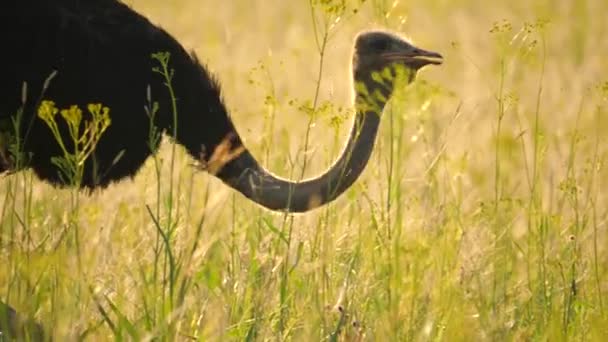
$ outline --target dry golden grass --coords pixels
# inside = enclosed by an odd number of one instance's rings
[[[159,180],[151,159],[137,176],[91,196],[53,188],[23,173],[1,179],[0,297],[45,324],[58,340],[79,339],[320,340],[605,340],[608,293],[607,209],[608,63],[608,27],[605,23],[608,1],[500,1],[460,0],[347,2],[347,7],[360,9],[343,16],[330,33],[321,77],[309,2],[305,1],[194,1],[132,0],[127,3],[173,34],[186,47],[194,50],[222,82],[226,103],[245,142],[270,170],[284,176],[300,175],[308,117],[298,105],[312,102],[319,83],[319,111],[310,134],[307,177],[322,172],[339,152],[350,124],[350,60],[352,38],[361,30],[379,27],[404,33],[421,46],[443,53],[445,64],[422,71],[417,83],[398,93],[384,116],[376,151],[361,180],[335,203],[306,215],[290,216],[264,211],[194,167],[191,160],[179,149],[174,180],[169,178],[168,162],[171,152],[168,141],[157,157],[164,162]],[[314,11],[320,23],[333,16],[317,4]],[[168,250],[178,261],[169,266]],[[167,185],[175,181],[176,191],[169,193]],[[163,244],[159,229],[170,237]]]

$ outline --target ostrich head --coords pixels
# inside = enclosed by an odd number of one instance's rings
[[[355,42],[353,57],[353,73],[355,82],[360,82],[369,89],[378,83],[382,83],[382,94],[388,97],[394,88],[395,74],[400,67],[407,73],[408,81],[413,81],[418,70],[427,65],[432,64],[438,65],[442,63],[442,56],[438,53],[421,49],[415,46],[406,40],[393,33],[384,31],[367,31],[358,35]],[[382,80],[373,74],[386,72],[388,72],[388,79],[385,73],[381,75]]]

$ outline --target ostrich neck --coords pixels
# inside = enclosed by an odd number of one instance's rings
[[[368,94],[374,92],[362,90],[356,91],[355,103],[356,107],[356,113],[347,143],[338,160],[324,173],[317,177],[297,182],[292,181],[278,177],[263,168],[246,149],[225,164],[216,175],[227,184],[255,202],[269,209],[293,212],[304,212],[315,208],[334,200],[354,183],[360,175],[368,162],[372,152],[380,121],[380,115],[389,96],[388,91],[381,91],[375,88],[375,94],[383,93],[375,103],[371,106]]]

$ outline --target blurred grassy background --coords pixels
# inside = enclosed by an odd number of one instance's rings
[[[73,339],[328,340],[603,340],[606,336],[608,214],[606,188],[608,72],[608,26],[603,22],[608,3],[602,0],[572,1],[459,1],[349,1],[340,17],[327,8],[339,1],[253,1],[133,0],[126,2],[174,35],[186,47],[193,50],[221,80],[225,100],[244,141],[269,169],[283,176],[300,176],[307,128],[312,121],[305,177],[321,173],[339,153],[351,123],[350,56],[354,34],[369,28],[385,28],[405,34],[421,47],[443,53],[445,64],[423,70],[415,84],[397,93],[385,113],[375,153],[362,178],[337,202],[306,215],[290,216],[265,211],[198,170],[180,149],[175,180],[168,178],[169,141],[158,155],[163,164],[162,193],[158,198],[153,160],[134,178],[88,196],[66,189],[54,189],[25,172],[0,179],[1,209],[0,236],[0,297],[45,324],[57,339]],[[330,32],[319,79],[320,56],[313,27],[314,16],[319,37]],[[146,205],[157,209],[168,243],[164,243]],[[316,86],[320,86],[314,118],[301,108],[314,105]],[[171,180],[177,183],[176,193],[167,193]]]

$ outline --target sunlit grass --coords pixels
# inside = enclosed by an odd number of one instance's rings
[[[352,116],[349,74],[352,37],[362,29],[382,27],[408,34],[422,47],[442,52],[446,64],[421,72],[416,83],[398,92],[385,113],[375,153],[362,178],[338,201],[306,215],[282,215],[259,208],[196,168],[180,147],[173,151],[170,138],[137,176],[89,196],[80,193],[75,207],[73,189],[53,189],[26,172],[0,178],[0,298],[43,323],[57,338],[123,339],[278,340],[509,340],[603,340],[606,336],[608,212],[606,184],[608,80],[606,27],[602,14],[608,12],[608,3],[601,0],[582,2],[552,1],[384,1],[348,2],[344,13],[317,6],[313,23],[308,1],[213,2],[137,0],[128,3],[174,34],[186,47],[194,49],[222,81],[224,95],[236,125],[248,147],[273,172],[294,178],[321,173],[340,151]],[[78,229],[79,254],[76,249],[71,229]]]

